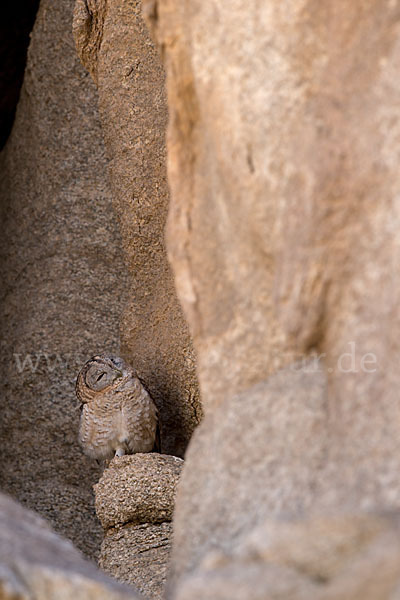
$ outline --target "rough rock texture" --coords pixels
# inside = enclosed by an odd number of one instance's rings
[[[178,494],[174,524],[174,579],[194,568],[206,554],[216,548],[229,550],[241,534],[270,516],[284,514],[289,511],[301,514],[310,507],[320,476],[327,444],[325,379],[322,372],[312,374],[286,369],[271,377],[268,383],[258,385],[233,399],[229,398],[206,416],[194,435],[187,453],[188,468],[184,468]]]
[[[92,484],[98,479],[99,469],[95,462],[84,457],[77,443],[79,414],[74,391],[75,375],[85,359],[100,351],[118,351],[118,332],[125,276],[117,224],[113,212],[106,176],[107,164],[97,112],[96,92],[92,81],[77,59],[72,36],[72,0],[42,0],[32,37],[26,73],[13,131],[0,160],[1,231],[0,240],[1,266],[1,417],[0,436],[2,441],[0,486],[51,521],[57,531],[72,539],[81,549],[93,557],[100,545],[101,530],[94,513]]]
[[[146,3],[146,13],[165,60],[170,114],[168,134],[168,170],[171,193],[167,245],[181,301],[192,333],[198,361],[198,375],[207,422],[192,442],[178,494],[173,569],[182,576],[197,565],[209,547],[224,548],[234,543],[237,530],[257,525],[260,516],[251,499],[260,498],[278,514],[298,514],[299,508],[328,510],[397,509],[400,505],[400,405],[398,400],[400,340],[399,302],[400,218],[399,127],[400,6],[398,2],[366,1],[322,3],[311,0],[291,0],[285,3],[233,1],[228,10],[217,0],[152,0]],[[288,375],[301,357],[309,357],[313,349],[322,354],[321,367],[327,376],[327,388],[314,403],[326,407],[316,430],[310,429],[307,444],[303,439],[304,424],[314,417],[304,399],[304,381]],[[279,369],[287,369],[273,395],[265,383],[264,400],[271,408],[272,416],[263,411],[257,445],[248,418],[239,435],[240,400],[257,421],[256,409],[262,402],[253,391]],[[241,499],[247,457],[251,468],[259,456],[263,478],[249,475],[246,493],[251,508],[235,510],[237,494]],[[218,438],[221,465],[214,471],[208,444]],[[221,497],[214,511],[198,511],[202,500],[212,507],[213,496]],[[238,517],[234,529],[214,525]],[[295,421],[287,414],[297,396]],[[242,470],[235,468],[240,446]],[[268,457],[274,457],[266,478]],[[383,556],[375,556],[378,570]]]
[[[400,596],[400,569],[399,516],[388,516],[353,514],[340,514],[335,516],[316,516],[303,521],[268,521],[244,536],[230,552],[214,552],[206,556],[198,573],[185,579],[176,598],[182,600],[230,599],[235,600],[344,600],[398,600]]]
[[[202,1],[150,0],[147,11],[159,18],[150,21],[166,60],[170,114],[168,137],[169,178],[172,195],[168,226],[168,246],[180,298],[193,333],[198,357],[200,383],[206,407],[247,388],[313,347],[327,352],[332,363],[355,341],[358,359],[368,352],[377,352],[386,366],[367,387],[376,398],[392,370],[399,345],[396,327],[397,287],[393,277],[397,254],[397,227],[398,149],[396,110],[400,90],[394,74],[397,70],[399,5],[395,2],[340,2],[325,7],[312,0],[293,0],[287,5],[257,3],[251,11],[239,0],[226,11],[214,0]],[[347,403],[347,388],[362,385],[355,375],[345,387],[336,372],[332,377],[345,398],[335,404]],[[380,341],[375,323],[386,324],[387,339]],[[354,438],[351,426],[339,429],[345,437]],[[381,406],[364,398],[368,406]]]
[[[120,581],[134,585],[143,594],[144,598],[159,600],[163,598],[167,569],[170,560],[172,533],[172,523],[166,522],[156,525],[147,523],[138,525],[127,524],[120,528],[112,528],[107,531],[102,544],[99,565],[104,571]]]
[[[137,0],[102,0],[98,2],[77,0],[74,21],[74,34],[78,51],[85,66],[89,69],[98,85],[100,110],[106,147],[111,160],[109,169],[114,203],[119,216],[124,249],[131,278],[130,301],[125,311],[121,329],[122,354],[136,368],[159,408],[163,452],[182,456],[192,433],[202,417],[195,368],[195,360],[189,333],[178,302],[165,250],[164,229],[169,200],[166,175],[165,136],[167,113],[164,83],[164,72],[160,60],[141,17],[141,3]]]
[[[104,472],[99,483],[95,485],[96,501],[96,513],[104,529],[120,524],[129,522],[144,523],[161,523],[165,521],[172,521],[173,510],[176,490],[183,464],[182,459],[171,456],[166,456],[154,453],[137,454],[124,457],[120,460],[114,459]]]
[[[105,530],[105,536],[101,547],[100,564],[104,571],[121,581],[133,584],[146,598],[157,599],[163,598],[167,567],[171,551],[172,520],[176,490],[183,463],[182,459],[172,456],[149,453],[114,458],[95,487],[96,499],[96,512]]]
[[[400,558],[398,512],[400,505],[400,368],[400,278],[400,124],[400,4],[395,0],[254,2],[234,0],[227,7],[216,0],[144,0],[144,11],[166,64],[169,109],[168,172],[172,195],[167,227],[167,245],[179,299],[193,337],[206,418],[192,439],[176,501],[170,596],[182,600],[199,598],[399,600],[400,596]],[[100,113],[109,160],[109,174],[130,275],[130,299],[122,323],[123,353],[142,376],[161,412],[163,451],[182,455],[201,414],[191,341],[174,290],[163,238],[168,203],[164,139],[167,116],[161,61],[142,23],[138,0],[77,0],[73,30],[79,54],[98,86]],[[38,24],[58,41],[28,66],[20,120],[5,154],[6,189],[12,190],[3,205],[7,225],[1,241],[9,266],[3,312],[6,317],[4,366],[20,340],[42,340],[30,330],[55,334],[54,319],[61,321],[60,340],[77,345],[75,315],[63,309],[79,277],[64,279],[68,223],[85,232],[100,204],[90,203],[75,222],[74,199],[101,187],[106,164],[101,154],[90,155],[93,127],[90,105],[78,84],[85,81],[58,29],[51,29],[53,11],[68,11],[45,1]],[[163,592],[177,460],[166,457],[125,457],[112,463],[97,487],[97,506],[107,529],[100,560],[104,569],[157,599]],[[59,412],[70,417],[59,376],[51,388],[41,373],[41,388],[33,376],[23,381],[28,400],[21,405],[23,384],[6,377],[5,481],[10,489],[21,489],[20,475],[31,469],[23,495],[51,515],[66,505],[66,530],[77,513],[71,499],[88,492],[71,466],[67,487],[61,458],[72,439],[67,428],[59,446]],[[34,448],[14,449],[35,423]],[[30,401],[33,395],[48,410],[42,423]],[[113,329],[104,303],[101,324],[105,338]],[[65,140],[75,141],[80,155],[63,152]],[[63,96],[52,96],[49,75],[62,87]],[[100,233],[101,245],[92,249],[96,266],[107,234]],[[97,287],[104,300],[113,283],[117,278]],[[65,66],[76,79],[64,89]],[[31,460],[46,451],[49,462]],[[26,140],[35,140],[34,161]],[[121,264],[114,253],[107,266]],[[54,502],[47,492],[55,482]],[[70,113],[61,108],[71,98]],[[59,273],[55,297],[53,275]],[[166,483],[168,495],[159,492]]]
[[[44,520],[4,495],[0,495],[0,597],[4,600],[53,600],[57,599],[68,600],[125,600],[139,598],[132,589],[112,581],[99,571],[74,548],[71,543],[55,534]]]

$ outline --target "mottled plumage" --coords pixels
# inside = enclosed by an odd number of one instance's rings
[[[79,441],[85,453],[92,458],[101,459],[110,459],[115,456],[140,452],[151,452],[154,448],[157,435],[157,410],[153,401],[135,372],[123,359],[112,356],[94,356],[87,362],[78,375],[76,385],[76,394],[82,408],[79,432]]]

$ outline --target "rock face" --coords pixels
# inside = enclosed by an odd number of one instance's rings
[[[161,419],[163,452],[182,455],[201,414],[191,333],[206,416],[191,440],[177,494],[169,592],[171,600],[232,599],[399,600],[400,594],[399,510],[400,506],[400,368],[400,270],[400,117],[400,4],[395,0],[249,2],[233,0],[228,7],[215,0],[143,0],[143,9],[160,51],[159,56],[144,26],[138,0],[76,0],[73,35],[81,58],[98,87],[100,115],[108,156],[110,180],[129,276],[129,301],[122,319],[122,352],[139,373],[157,403]],[[113,348],[124,277],[104,174],[107,164],[102,151],[93,90],[72,56],[71,38],[65,33],[70,24],[70,3],[43,1],[33,38],[17,122],[3,158],[3,211],[5,226],[0,242],[6,265],[3,302],[4,472],[4,486],[48,516],[87,552],[95,548],[89,512],[89,483],[96,470],[80,456],[74,442],[70,375],[52,371],[47,361],[22,376],[8,358],[16,351],[20,365],[28,343],[41,350],[51,339],[51,357],[63,348],[81,352],[100,340]],[[96,487],[96,508],[106,532],[99,561],[104,571],[135,585],[149,598],[162,597],[169,553],[172,511],[181,462],[172,456],[140,455],[113,460]],[[161,55],[166,65],[169,113],[168,174],[171,196],[165,245],[164,233],[168,204],[164,137],[167,113]]]
[[[206,419],[191,445],[177,499],[175,546],[172,563],[176,583],[195,573],[211,547],[223,550],[235,544],[239,531],[258,526],[263,518],[254,497],[278,517],[316,510],[323,512],[398,509],[400,505],[400,468],[399,341],[400,177],[398,167],[400,148],[398,108],[400,87],[396,74],[400,63],[399,27],[400,7],[397,2],[339,2],[327,5],[308,0],[292,0],[288,3],[256,3],[250,7],[242,0],[231,3],[228,10],[215,0],[148,0],[144,8],[165,60],[169,103],[168,170],[171,193],[167,245],[180,299],[193,336]],[[312,411],[304,395],[313,386],[290,374],[315,352],[320,355],[319,368],[327,385],[314,398]],[[220,457],[215,466],[211,463],[210,441]],[[230,597],[230,571],[224,597]],[[308,433],[308,444],[303,439],[303,427]],[[242,578],[248,577],[243,562]]]
[[[106,173],[107,165],[98,116],[95,87],[76,56],[72,35],[72,0],[42,0],[32,37],[25,77],[13,131],[1,158],[0,192],[1,196],[1,366],[1,436],[2,442],[1,487],[50,520],[56,529],[75,542],[80,549],[93,557],[100,546],[101,530],[94,513],[92,485],[98,478],[100,472],[95,462],[84,457],[77,443],[79,414],[74,392],[76,374],[83,362],[98,351],[118,351],[118,332],[125,278],[125,273],[116,218],[113,214]]]
[[[260,384],[234,398],[229,398],[206,416],[194,435],[186,456],[190,468],[184,468],[177,501],[174,525],[174,579],[195,568],[205,555],[217,548],[229,551],[243,532],[251,530],[255,524],[273,516],[289,513],[303,514],[310,506],[320,477],[327,445],[326,408],[326,382],[322,373],[308,374],[287,369],[271,377],[267,383]]]
[[[180,600],[205,600],[209,598],[240,600],[253,599],[284,600],[344,600],[387,600],[398,599],[400,591],[400,568],[399,517],[354,514],[350,513],[327,517],[312,517],[302,521],[267,521],[243,537],[229,553],[214,552],[207,555],[196,574],[185,578],[176,598]]]
[[[63,539],[54,533],[45,521],[4,495],[0,495],[0,524],[1,528],[0,545],[0,597],[5,600],[30,600],[34,598],[45,600],[60,598],[67,600],[133,600],[140,597],[132,589],[117,583],[108,578],[82,557],[69,541]]]
[[[398,347],[396,334],[388,338],[389,357],[384,356],[371,326],[359,327],[361,321],[369,324],[381,317],[381,306],[388,306],[386,319],[391,323],[397,298],[390,284],[398,229],[387,230],[387,222],[398,217],[393,192],[399,182],[395,165],[398,150],[396,137],[388,132],[391,110],[395,110],[399,90],[391,75],[397,64],[397,21],[400,11],[395,3],[382,7],[378,0],[366,6],[360,2],[316,10],[312,0],[292,0],[289,12],[273,5],[246,10],[239,1],[228,11],[222,11],[217,2],[149,1],[146,12],[158,17],[149,21],[163,51],[167,65],[170,120],[168,135],[169,178],[172,194],[168,228],[168,248],[175,274],[179,296],[191,327],[198,355],[203,401],[208,406],[247,388],[314,347],[328,353],[331,364],[355,342],[358,359],[373,350],[393,368],[390,357]],[[378,242],[378,231],[386,231],[382,242]],[[383,372],[373,380],[379,388]],[[359,252],[353,252],[356,239],[360,246]],[[388,108],[375,111],[378,104]]]
[[[164,72],[160,60],[141,17],[141,3],[136,0],[103,0],[97,2],[77,0],[75,9],[74,32],[78,52],[97,83],[99,94],[99,106],[107,151],[111,159],[109,170],[115,208],[118,213],[128,269],[131,277],[128,306],[125,311],[121,327],[122,354],[136,368],[158,406],[161,424],[162,452],[182,456],[193,431],[200,420],[202,411],[199,398],[192,345],[185,320],[176,297],[173,279],[167,259],[164,240],[164,230],[169,200],[166,175],[165,136],[167,112],[164,84]]]
[[[96,501],[96,513],[104,529],[129,522],[138,523],[159,523],[172,521],[173,511],[176,489],[182,469],[183,461],[177,457],[162,455],[155,453],[129,455],[113,460],[109,467],[104,472],[99,483],[95,485]]]
[[[150,600],[161,600],[164,596],[166,577],[171,552],[172,530],[172,523],[166,522],[158,525],[146,524],[137,525],[126,524],[121,528],[110,529],[106,533],[102,544],[99,565],[107,573],[119,581],[134,585],[144,597]]]
[[[132,584],[148,598],[157,600],[163,597],[168,563],[170,555],[172,531],[172,519],[176,490],[183,464],[181,458],[150,453],[151,454],[137,454],[114,459],[106,470],[95,488],[96,496],[96,511],[106,533],[101,547],[100,565],[105,572],[124,582]]]

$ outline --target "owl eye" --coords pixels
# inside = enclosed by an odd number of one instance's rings
[[[97,377],[96,381],[98,382],[103,378],[106,373],[104,372],[103,372]]]

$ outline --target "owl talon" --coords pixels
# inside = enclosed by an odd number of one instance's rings
[[[123,449],[119,448],[118,448],[115,453],[115,457],[119,457],[124,456],[125,452]]]

